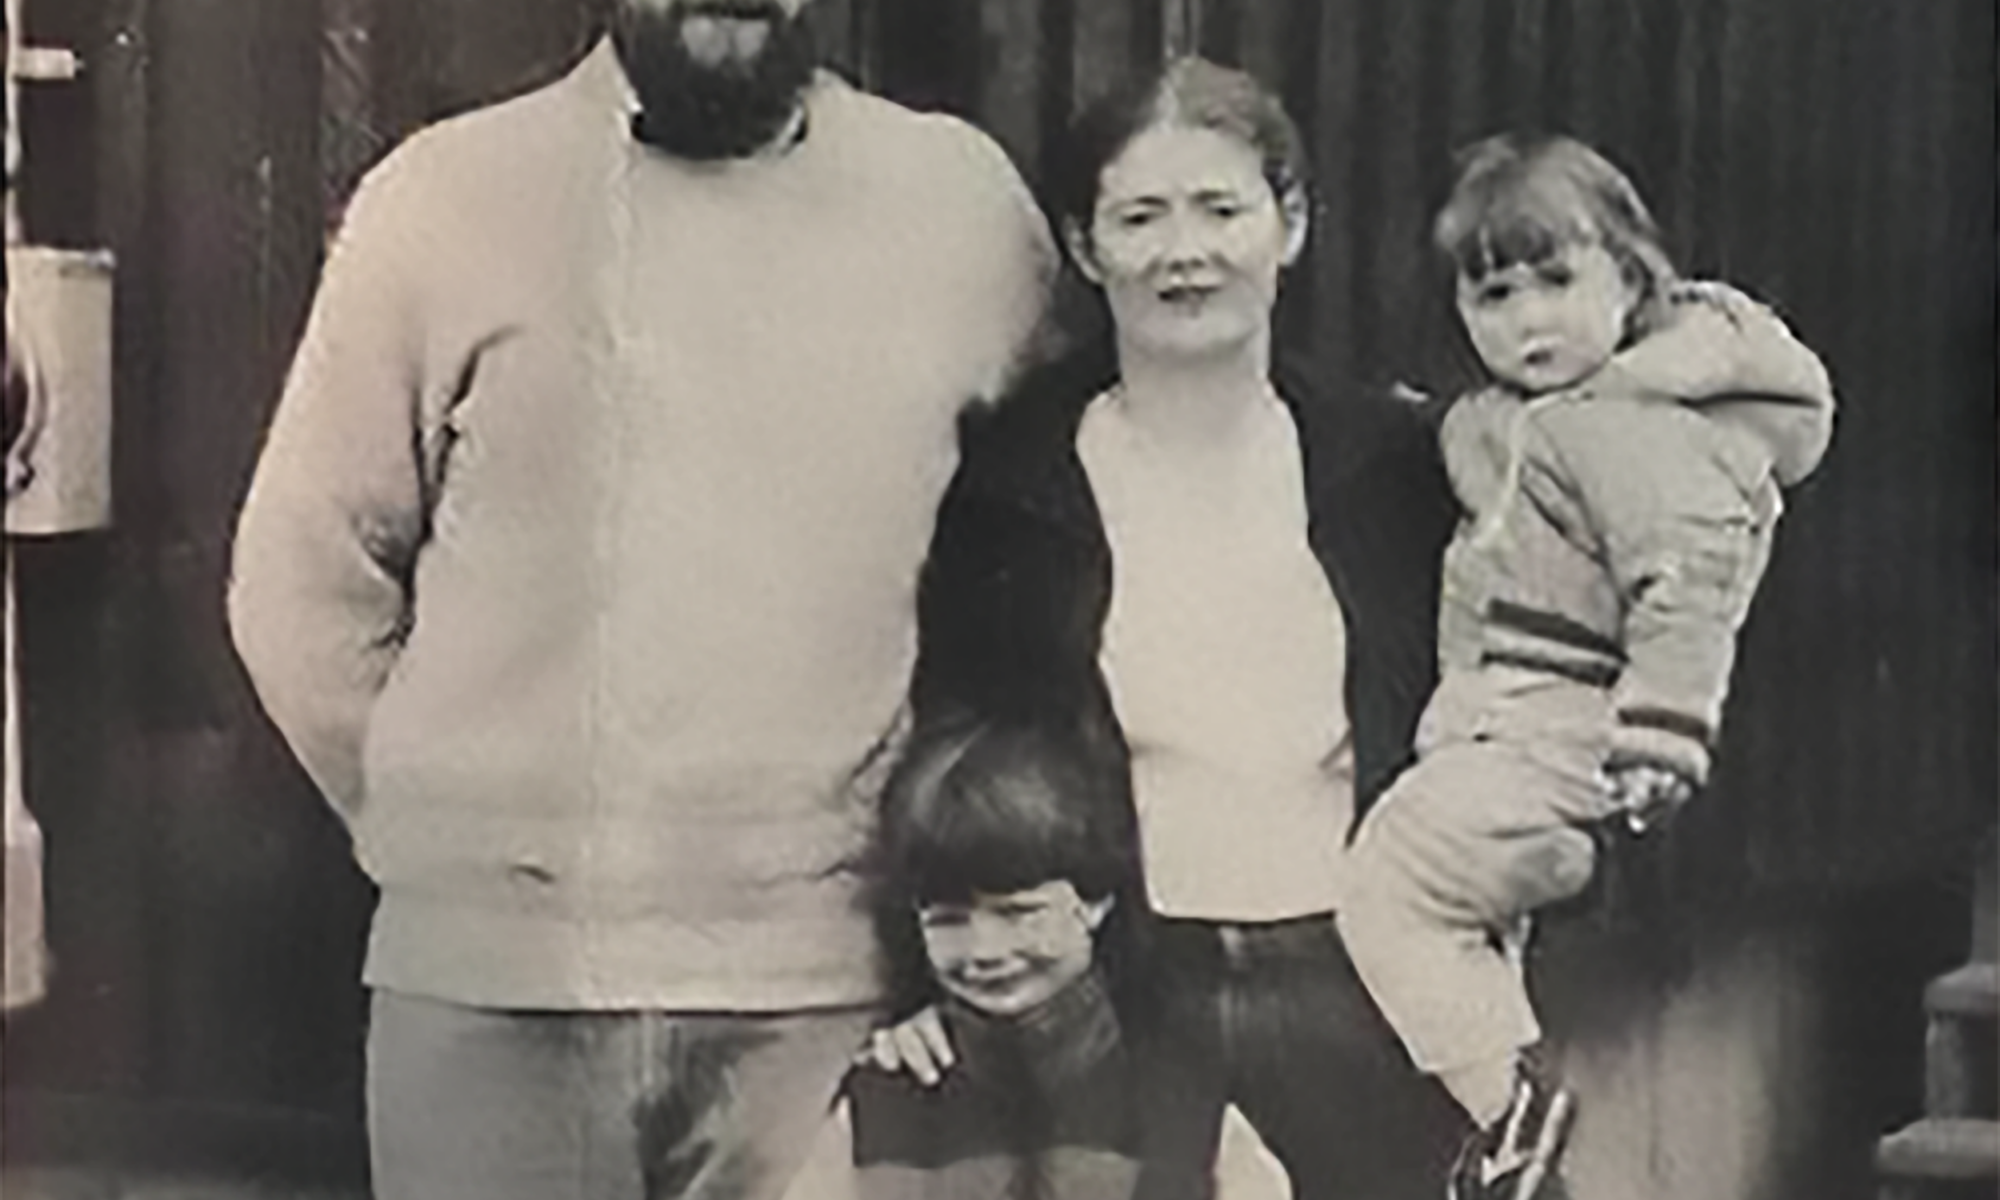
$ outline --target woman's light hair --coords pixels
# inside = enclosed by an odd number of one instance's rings
[[[1059,218],[1087,229],[1094,212],[1103,171],[1143,132],[1165,126],[1210,130],[1238,140],[1258,154],[1262,174],[1281,201],[1307,184],[1307,162],[1300,133],[1278,97],[1249,74],[1196,57],[1183,57],[1168,64],[1161,72],[1108,95],[1087,107],[1075,120],[1054,164],[1049,192]]]

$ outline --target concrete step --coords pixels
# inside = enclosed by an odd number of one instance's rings
[[[1927,1117],[1879,1141],[1875,1155],[1878,1172],[1887,1177],[1906,1179],[1974,1181],[2000,1179],[2000,1121]]]
[[[1932,981],[1924,994],[1928,1020],[1925,1048],[1925,1114],[1930,1117],[1990,1119],[2000,1115],[2000,1009],[2000,965],[1974,962]]]
[[[1994,830],[1984,840],[1976,860],[1977,866],[1974,885],[1973,928],[1970,958],[1976,962],[1993,963],[2000,960],[2000,830]]]
[[[1934,1014],[1976,1018],[2000,1019],[2000,963],[1986,962],[1972,962],[1932,981],[1926,989],[1925,1004],[1928,1011]]]

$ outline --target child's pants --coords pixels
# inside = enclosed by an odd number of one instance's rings
[[[1359,974],[1420,1070],[1436,1074],[1484,1062],[1535,1043],[1540,1035],[1518,960],[1502,944],[1519,942],[1532,909],[1578,894],[1591,879],[1594,840],[1580,825],[1610,816],[1614,807],[1600,778],[1613,717],[1605,691],[1544,673],[1504,666],[1446,676],[1426,713],[1418,739],[1419,759],[1369,811],[1350,853],[1350,881],[1339,916],[1340,928]]]

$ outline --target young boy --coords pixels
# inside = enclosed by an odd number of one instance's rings
[[[1357,836],[1339,923],[1358,971],[1420,1068],[1437,1076],[1477,1125],[1451,1181],[1453,1200],[1524,1200],[1561,1194],[1555,1166],[1574,1102],[1568,1093],[1527,1073],[1523,1054],[1541,1036],[1517,960],[1530,912],[1583,890],[1594,870],[1593,823],[1620,818],[1640,830],[1686,800],[1707,776],[1740,628],[1766,566],[1780,508],[1778,492],[1814,469],[1830,437],[1832,396],[1823,367],[1772,315],[1723,286],[1678,281],[1637,191],[1606,159],[1571,139],[1503,136],[1472,147],[1434,233],[1455,273],[1457,312],[1492,384],[1453,406],[1440,433],[1448,469],[1467,515],[1446,556],[1440,630],[1441,681],[1418,730],[1418,759],[1369,814]]]
[[[883,913],[920,943],[923,981],[952,1041],[958,1064],[934,1087],[908,1073],[859,1068],[847,1083],[859,1200],[1195,1200],[1216,1195],[1215,1179],[1227,1180],[1229,1197],[1282,1197],[1289,1192],[1239,1117],[1231,1121],[1185,1060],[1148,1037],[1130,993],[1120,898],[1136,894],[1135,834],[1130,818],[1073,743],[1042,730],[970,724],[920,740],[890,786],[882,821]]]

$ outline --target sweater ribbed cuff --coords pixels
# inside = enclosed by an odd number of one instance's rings
[[[1633,709],[1619,712],[1619,725],[1614,730],[1607,765],[1613,769],[1635,765],[1650,765],[1665,768],[1685,777],[1698,786],[1705,783],[1711,763],[1710,741],[1713,733],[1704,721],[1683,714],[1659,710]]]

